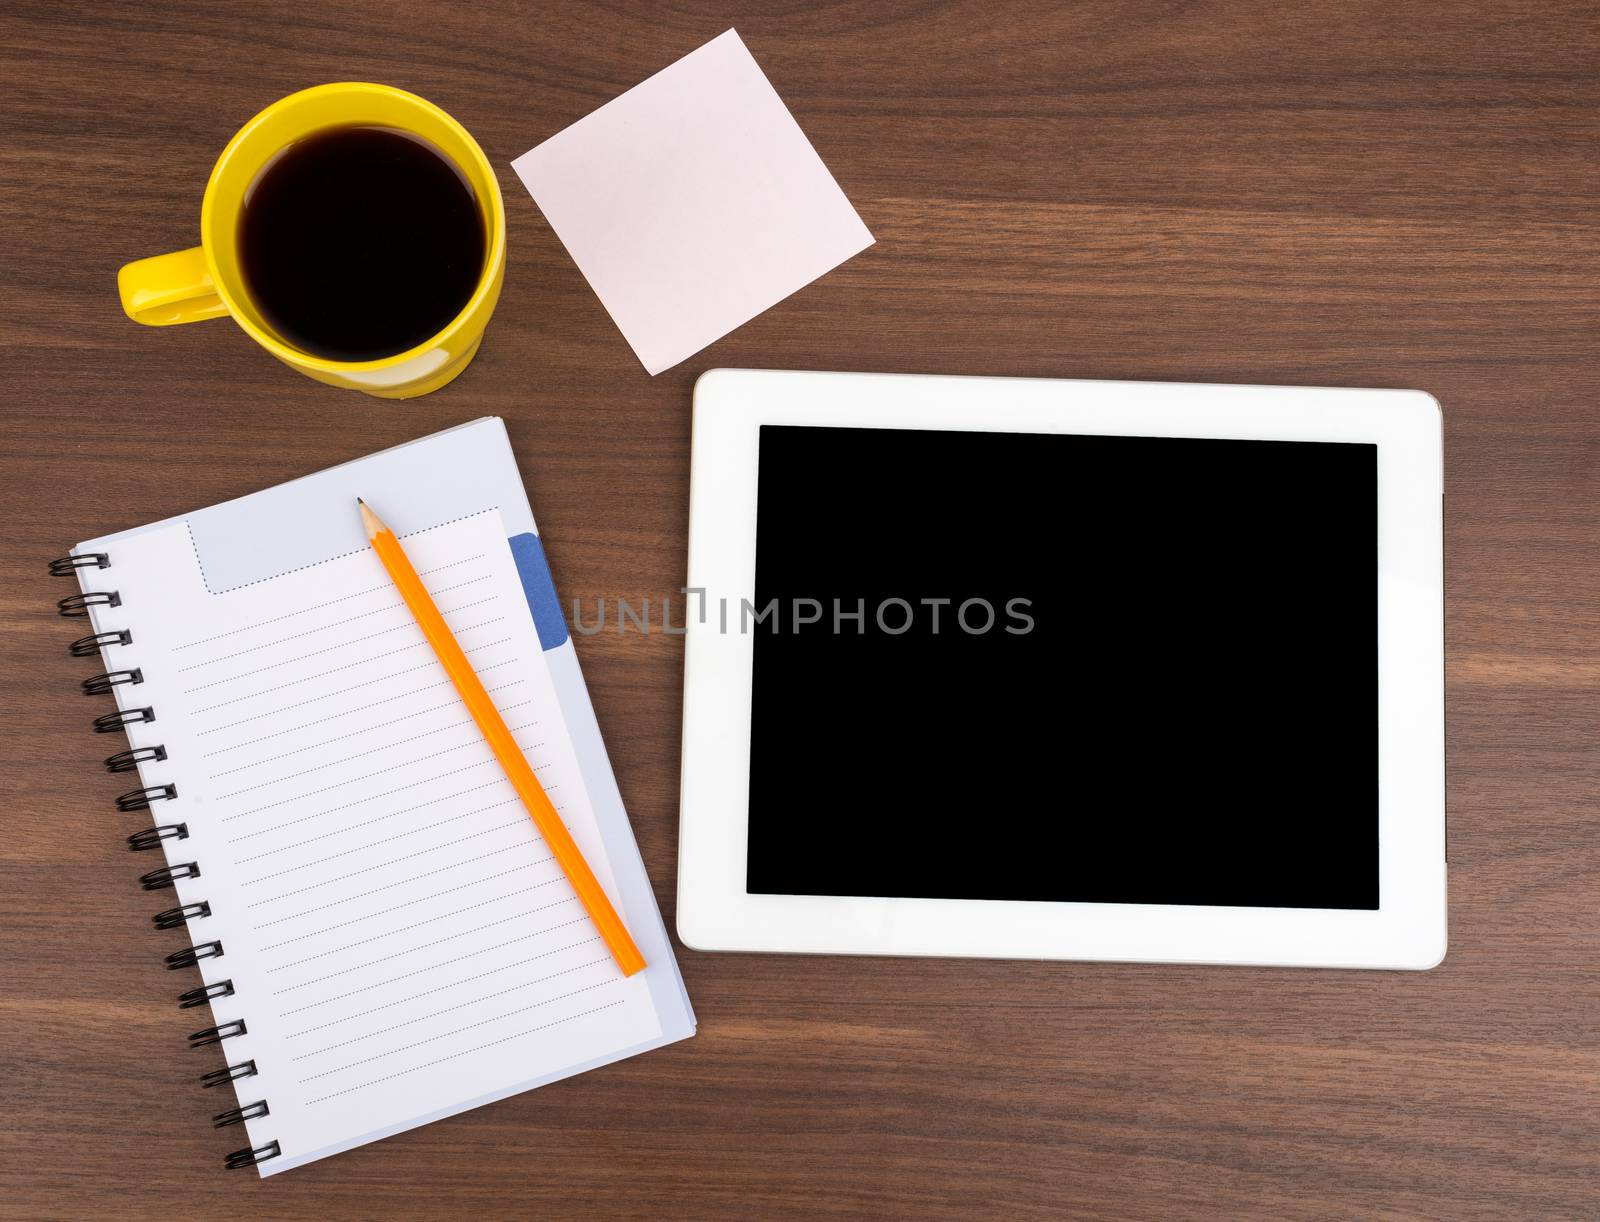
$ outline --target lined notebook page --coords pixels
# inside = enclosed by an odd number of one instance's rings
[[[155,804],[156,823],[186,823],[190,837],[165,843],[170,863],[198,862],[202,876],[178,883],[181,902],[209,901],[213,914],[189,926],[194,943],[222,941],[225,955],[202,962],[206,982],[232,980],[236,993],[212,1003],[216,1023],[243,1018],[249,1031],[219,1046],[230,1064],[253,1058],[260,1073],[236,1084],[240,1104],[267,1100],[271,1115],[248,1123],[252,1146],[278,1140],[284,1157],[261,1167],[267,1175],[312,1152],[326,1153],[457,1111],[659,1037],[662,1028],[643,975],[624,979],[374,554],[368,549],[231,591],[212,592],[182,523],[120,540],[114,565],[123,606],[100,617],[104,627],[130,627],[144,684],[117,689],[122,707],[152,706],[157,721],[131,728],[134,745],[164,744],[168,760],[145,766],[145,784],[177,784],[178,799]],[[618,895],[498,512],[489,511],[404,537],[405,548],[602,884]]]

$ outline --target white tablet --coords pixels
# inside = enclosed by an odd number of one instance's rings
[[[695,390],[679,875],[677,930],[694,949],[1055,958],[1421,969],[1438,963],[1447,946],[1443,717],[1441,422],[1437,402],[1422,392],[713,370]]]

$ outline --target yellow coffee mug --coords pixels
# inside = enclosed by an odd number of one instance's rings
[[[424,395],[447,384],[467,366],[478,348],[502,287],[505,262],[505,221],[503,201],[494,172],[481,148],[461,125],[441,109],[411,93],[380,84],[349,82],[322,85],[289,95],[254,116],[228,143],[213,169],[202,201],[200,246],[127,264],[118,271],[118,286],[124,310],[138,323],[161,326],[231,315],[243,330],[282,362],[319,381],[392,399]],[[247,194],[259,174],[290,144],[327,128],[353,125],[386,127],[419,136],[448,158],[468,180],[480,210],[486,237],[485,260],[475,290],[463,309],[438,333],[411,349],[382,359],[350,362],[325,359],[302,351],[275,333],[252,301],[242,273],[237,232]]]

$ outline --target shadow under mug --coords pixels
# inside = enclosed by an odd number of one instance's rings
[[[202,201],[200,246],[126,264],[117,273],[123,310],[138,323],[163,326],[230,315],[249,336],[283,362],[316,380],[386,398],[410,398],[439,389],[461,373],[476,352],[501,290],[505,264],[505,209],[496,177],[482,149],[456,120],[423,98],[389,86],[348,81],[318,86],[283,97],[248,121],[225,147],[212,172]],[[461,311],[439,332],[417,346],[383,359],[347,362],[325,359],[302,351],[276,334],[252,301],[242,272],[237,231],[248,192],[261,171],[291,144],[323,129],[353,125],[385,127],[419,136],[450,160],[470,184],[482,216],[486,256],[473,294]]]

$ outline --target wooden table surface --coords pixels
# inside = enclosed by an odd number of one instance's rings
[[[383,3],[5,4],[0,4],[0,265],[3,781],[9,799],[0,870],[0,1212],[17,1217],[728,1216],[892,1215],[1593,1217],[1600,1206],[1597,1068],[1600,726],[1600,19],[1594,6],[1517,0],[1488,3],[768,3]],[[1425,974],[681,954],[701,1032],[681,1044],[262,1182],[220,1166],[237,1132],[213,1132],[161,956],[182,936],[153,934],[124,839],[141,817],[117,814],[85,697],[43,564],[81,539],[204,506],[487,413],[506,417],[564,597],[660,596],[684,580],[691,384],[715,365],[1424,388],[1444,403],[1447,460],[1451,953]],[[473,130],[499,171],[510,220],[507,290],[477,363],[442,394],[398,404],[319,387],[278,365],[226,321],[155,331],[122,318],[112,279],[122,261],[192,244],[209,164],[239,123],[286,91],[339,78],[389,81],[436,100]],[[873,248],[677,369],[646,377],[508,166],[510,159],[733,23],[878,238]],[[674,901],[682,638],[635,634],[580,638],[577,645],[642,850],[670,925]]]

